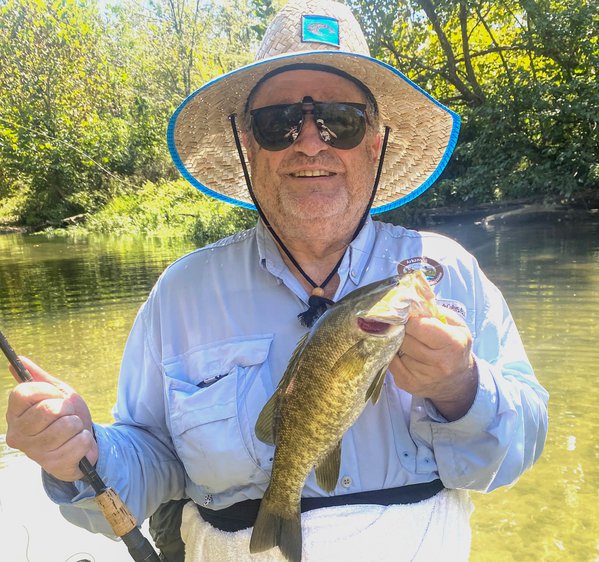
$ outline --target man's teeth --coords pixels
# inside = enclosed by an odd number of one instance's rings
[[[327,176],[331,176],[334,174],[331,172],[320,170],[315,170],[313,171],[307,170],[303,171],[299,171],[292,174],[295,177],[312,177]]]

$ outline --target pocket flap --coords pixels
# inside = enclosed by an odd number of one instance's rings
[[[169,359],[163,362],[166,376],[197,385],[206,380],[229,373],[236,367],[248,367],[261,364],[266,360],[273,337],[271,333],[267,335],[232,338],[192,348],[184,354]]]

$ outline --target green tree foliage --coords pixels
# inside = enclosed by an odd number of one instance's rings
[[[0,109],[0,146],[3,174],[1,187],[2,195],[12,189],[30,190],[26,213],[33,221],[38,221],[48,209],[48,216],[77,211],[85,205],[94,205],[104,185],[106,176],[89,172],[95,160],[101,161],[107,154],[98,152],[98,140],[115,147],[114,165],[119,166],[119,150],[124,151],[127,143],[126,133],[115,119],[106,95],[112,78],[105,51],[100,41],[101,25],[96,7],[72,1],[47,3],[42,1],[20,2],[9,0],[0,10]]]
[[[463,127],[455,155],[440,182],[421,202],[430,205],[467,201],[477,202],[529,197],[572,196],[581,190],[599,190],[599,89],[598,82],[599,54],[599,13],[596,0],[416,0],[371,2],[367,0],[350,1],[368,33],[372,52],[400,69],[414,81],[462,115]]]
[[[166,126],[171,113],[183,99],[208,79],[249,61],[256,36],[249,30],[257,17],[243,0],[213,4],[203,0],[153,0],[142,3],[132,0],[125,0],[100,11],[95,0],[8,0],[0,3],[0,192],[0,199],[19,200],[21,221],[33,225],[53,223],[71,215],[95,212],[117,195],[140,189],[144,182],[176,177],[166,146]]]
[[[251,61],[259,40],[283,0],[119,0],[100,8],[97,0],[0,0],[0,217],[10,215],[27,224],[42,225],[81,213],[96,213],[110,203],[148,192],[147,185],[161,186],[179,176],[170,163],[165,137],[168,118],[181,101],[209,79]],[[571,197],[584,190],[599,193],[599,79],[599,18],[596,0],[348,0],[367,34],[372,54],[392,64],[463,117],[463,127],[455,155],[435,188],[409,207],[530,197]]]

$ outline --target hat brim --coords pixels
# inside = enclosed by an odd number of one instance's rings
[[[246,187],[231,128],[229,116],[234,113],[241,117],[249,94],[257,82],[268,73],[285,66],[306,63],[330,66],[350,74],[367,86],[377,100],[382,126],[389,126],[391,130],[378,190],[370,214],[376,214],[396,208],[416,198],[430,187],[443,171],[456,145],[460,126],[460,116],[437,101],[395,68],[379,60],[363,55],[337,51],[319,50],[293,53],[258,61],[223,75],[205,84],[182,102],[169,121],[167,133],[168,147],[174,162],[182,175],[195,187],[209,196],[246,208],[255,209]]]

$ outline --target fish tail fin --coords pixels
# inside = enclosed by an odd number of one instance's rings
[[[278,546],[287,560],[291,562],[301,562],[302,543],[300,507],[298,503],[296,511],[291,515],[277,513],[273,507],[272,503],[263,497],[252,533],[250,543],[250,553],[262,552]]]

